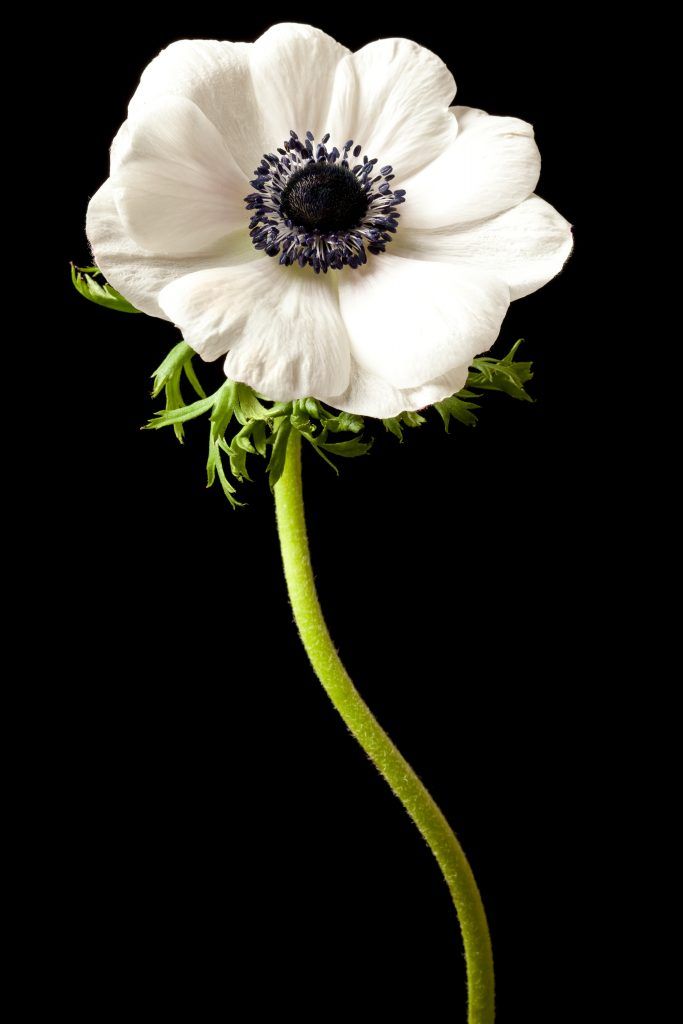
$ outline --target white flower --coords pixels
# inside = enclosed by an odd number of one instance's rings
[[[177,323],[186,341],[207,361],[227,353],[224,372],[276,401],[312,395],[342,410],[384,418],[423,407],[462,389],[471,359],[494,343],[510,301],[535,291],[558,273],[572,248],[570,224],[534,193],[541,162],[530,124],[452,105],[456,83],[441,59],[405,39],[379,40],[353,54],[317,28],[280,23],[252,44],[193,40],[174,42],[147,66],[111,150],[111,175],[90,202],[86,227],[96,261],[114,287],[142,311]]]

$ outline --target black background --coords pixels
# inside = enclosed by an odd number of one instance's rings
[[[354,49],[382,35],[405,35],[436,51],[455,72],[459,102],[533,122],[544,162],[538,191],[575,225],[576,252],[559,279],[511,307],[495,352],[501,354],[521,335],[535,364],[534,405],[490,395],[474,431],[455,425],[447,437],[436,415],[402,444],[380,433],[371,456],[344,464],[340,478],[312,456],[304,465],[311,545],[323,607],[342,656],[364,697],[443,807],[468,853],[491,918],[501,1022],[570,1020],[583,998],[573,955],[565,953],[579,893],[568,865],[582,856],[572,835],[582,812],[585,761],[590,758],[592,683],[578,667],[595,630],[602,525],[593,500],[600,468],[577,409],[577,368],[590,356],[584,334],[588,239],[583,156],[576,129],[582,89],[566,70],[588,56],[580,28],[569,24],[533,31],[517,17],[460,16],[448,27],[438,18],[349,5],[297,5],[296,10],[143,17],[140,8],[118,6],[115,20],[76,25],[60,52],[61,78],[76,116],[60,127],[63,154],[56,274],[61,275],[71,406],[64,411],[58,503],[64,522],[61,576],[68,629],[61,631],[55,660],[67,681],[48,707],[60,728],[43,810],[56,859],[46,878],[57,940],[66,919],[72,968],[57,973],[75,1013],[97,1020],[105,1010],[180,1013],[183,1020],[279,1018],[324,1021],[336,1014],[383,1020],[402,1010],[416,1020],[465,1020],[464,973],[457,924],[435,863],[401,808],[346,733],[311,672],[296,637],[282,579],[270,496],[263,478],[244,488],[249,507],[232,512],[219,492],[204,490],[205,423],[191,426],[183,449],[168,432],[139,432],[152,412],[149,376],[178,336],[169,323],[113,313],[88,304],[69,289],[67,260],[89,261],[83,226],[87,201],[108,174],[108,149],[143,67],[167,43],[182,37],[252,39],[283,17],[317,24]],[[206,386],[218,386],[221,365],[197,367]]]

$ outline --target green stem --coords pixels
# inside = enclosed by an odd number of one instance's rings
[[[370,712],[347,674],[331,639],[318,601],[310,558],[304,514],[301,471],[301,435],[292,429],[283,475],[275,486],[276,513],[285,575],[295,620],[306,652],[323,687],[347,726],[398,797],[424,837],[439,865],[450,890],[460,923],[465,952],[468,990],[468,1024],[494,1024],[494,977],[491,944],[484,907],[471,869],[462,848],[444,816],[418,777]]]

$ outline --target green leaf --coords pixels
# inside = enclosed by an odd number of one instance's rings
[[[256,451],[261,457],[265,457],[267,452],[266,443],[266,424],[262,421],[254,421],[253,427],[252,440]]]
[[[214,483],[216,474],[216,466],[217,462],[220,458],[220,450],[217,444],[209,442],[209,450],[206,467],[207,477],[207,488],[211,487]]]
[[[290,416],[290,421],[293,427],[303,434],[307,434],[309,436],[314,436],[316,432],[316,426],[305,413],[295,413]]]
[[[311,397],[285,402],[271,403],[245,384],[228,380],[211,396],[206,397],[192,367],[193,350],[184,342],[179,342],[155,372],[154,395],[165,392],[166,409],[157,413],[148,426],[151,430],[170,425],[182,433],[184,423],[208,412],[210,423],[207,481],[209,487],[218,479],[225,494],[233,507],[238,505],[235,483],[250,480],[248,470],[249,456],[268,458],[267,472],[271,490],[281,477],[285,464],[288,440],[292,429],[296,429],[322,459],[338,473],[336,458],[352,458],[367,454],[373,442],[360,439],[366,423],[363,417],[328,408],[320,401]],[[532,377],[531,362],[516,362],[517,342],[503,359],[485,356],[474,359],[465,388],[435,405],[447,431],[453,418],[470,427],[476,423],[482,392],[495,389],[529,401],[523,386]],[[384,428],[402,441],[407,428],[419,427],[427,421],[422,412],[405,412],[383,420]],[[201,398],[189,405],[185,405],[180,385],[184,375]],[[340,440],[329,440],[345,433],[356,436]]]
[[[402,420],[405,425],[409,427],[418,427],[426,422],[426,418],[418,412],[403,412],[401,415]]]
[[[472,426],[476,425],[477,421],[477,416],[473,410],[480,408],[477,404],[471,401],[462,399],[459,395],[455,395],[435,404],[435,408],[443,420],[446,431],[448,433],[449,429],[451,416],[465,425]]]
[[[327,418],[325,422],[327,429],[334,433],[345,432],[359,433],[365,428],[365,423],[363,418],[353,414],[342,412],[339,415]]]
[[[225,473],[220,453],[219,451],[216,463],[216,471],[224,494],[227,499],[233,508],[242,507],[244,503],[235,498],[236,490],[234,486],[229,481]]]
[[[502,360],[503,363],[510,363],[514,362],[515,356],[518,349],[525,339],[519,338],[513,345],[509,352],[507,354]]]
[[[519,339],[513,346],[506,356],[501,360],[488,356],[479,357],[473,361],[467,381],[467,386],[475,388],[482,391],[489,390],[501,391],[516,399],[526,401],[534,401],[524,388],[524,384],[533,378],[532,362],[515,361],[515,355],[523,339]]]
[[[209,445],[209,452],[207,462],[207,488],[211,487],[214,483],[217,476],[224,494],[233,508],[243,505],[235,497],[236,489],[229,480],[225,471],[222,460],[221,448],[224,447],[220,443],[210,440]]]
[[[320,420],[323,414],[323,410],[321,404],[315,399],[311,398],[307,398],[301,401],[302,410],[310,417]]]
[[[221,439],[229,456],[231,473],[240,482],[245,479],[251,481],[246,466],[247,455],[256,453],[249,436],[253,426],[251,423],[244,426],[234,437],[231,444],[228,447],[223,439]]]
[[[250,420],[265,420],[271,416],[273,413],[260,402],[252,388],[247,385],[238,382],[237,387],[237,395],[239,411],[241,415],[238,417],[243,424]]]
[[[77,291],[87,299],[101,306],[121,312],[130,313],[141,313],[108,283],[101,284],[94,278],[102,275],[98,268],[94,267],[80,268],[71,263],[71,276],[72,282]]]
[[[404,427],[414,428],[420,426],[426,422],[426,418],[418,412],[402,412],[396,417],[387,418],[382,421],[386,429],[399,439],[402,444],[404,438],[403,431]]]
[[[153,374],[154,383],[152,393],[154,398],[164,390],[166,401],[165,413],[186,407],[180,385],[184,371],[194,389],[203,398],[207,398],[195,375],[192,367],[193,349],[182,340],[171,350]],[[183,444],[184,434],[182,422],[173,422],[174,431],[179,442]]]
[[[215,396],[213,395],[189,405],[170,410],[165,410],[155,413],[155,419],[150,421],[145,425],[144,429],[157,429],[178,423],[182,423],[198,417],[213,407]]]
[[[205,392],[200,383],[196,375],[192,362],[192,355],[183,365],[184,372],[196,394],[201,398],[207,397]]]
[[[268,465],[268,469],[269,485],[272,490],[284,471],[288,439],[292,429],[291,420],[288,418],[279,420],[274,437],[273,447]]]
[[[398,438],[399,442],[403,443],[403,429],[399,417],[394,417],[390,418],[387,418],[382,421],[387,431],[388,431]]]
[[[237,481],[242,482],[245,480],[251,481],[246,467],[247,451],[243,448],[239,446],[231,446],[229,449],[229,460],[231,473]]]
[[[331,454],[347,458],[357,457],[366,454],[372,446],[372,442],[366,443],[362,442],[359,438],[353,438],[345,441],[330,443],[318,443],[317,447],[323,449]]]
[[[282,417],[290,417],[292,413],[292,402],[288,403],[274,403],[271,407],[266,410],[266,414],[263,418],[269,421]]]
[[[211,424],[211,435],[212,439],[223,436],[235,412],[238,402],[238,383],[227,379],[225,382],[211,398],[212,410],[210,418]],[[197,405],[202,403],[194,403]]]
[[[191,359],[194,353],[188,344],[181,341],[169,352],[162,362],[152,374],[153,382],[152,397],[157,397],[170,381],[175,377],[179,377],[185,363]],[[200,397],[206,397],[203,393]]]
[[[230,447],[238,446],[246,452],[250,454],[258,454],[251,440],[251,435],[257,423],[252,421],[244,426],[234,437]]]

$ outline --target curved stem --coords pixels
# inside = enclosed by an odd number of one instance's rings
[[[311,564],[305,523],[301,474],[301,437],[297,430],[291,430],[284,473],[275,487],[277,521],[286,580],[295,620],[305,649],[315,672],[342,719],[398,797],[424,837],[439,865],[450,890],[459,920],[465,949],[468,992],[468,1024],[491,1024],[494,1020],[494,980],[491,944],[485,912],[473,874],[461,846],[442,813],[418,777],[370,712],[345,670],[332,641],[318,601]]]

